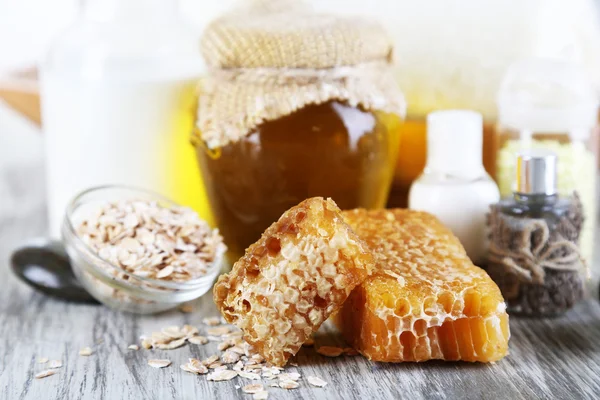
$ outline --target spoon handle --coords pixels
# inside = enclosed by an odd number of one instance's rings
[[[12,253],[10,261],[12,271],[19,279],[33,288],[49,296],[63,300],[77,303],[100,304],[81,285],[73,273],[69,260],[60,241],[38,240],[17,249]]]

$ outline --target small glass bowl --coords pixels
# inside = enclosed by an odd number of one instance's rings
[[[138,199],[156,202],[165,207],[177,206],[177,204],[153,192],[122,186],[103,186],[89,189],[76,196],[68,206],[62,226],[63,241],[71,262],[75,275],[89,293],[100,302],[112,308],[123,311],[141,314],[157,313],[175,308],[181,304],[201,297],[211,288],[222,267],[225,246],[220,247],[213,262],[208,268],[206,275],[196,279],[183,282],[166,281],[137,276],[102,258],[76,234],[75,228],[95,209],[109,202],[127,199]],[[116,274],[124,274],[124,278],[117,278]]]

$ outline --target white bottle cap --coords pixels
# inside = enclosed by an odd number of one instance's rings
[[[426,168],[429,172],[445,174],[468,179],[474,179],[485,173],[482,163],[482,148],[483,144],[482,129],[482,115],[476,112],[465,110],[446,110],[429,113],[427,117],[427,163]]]

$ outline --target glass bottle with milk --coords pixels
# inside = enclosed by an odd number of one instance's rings
[[[51,236],[60,237],[60,226],[67,203],[79,192],[92,186],[112,184],[128,185],[153,190],[197,209],[205,219],[209,217],[199,173],[189,138],[193,123],[193,112],[196,83],[204,68],[196,35],[186,30],[178,18],[176,2],[171,0],[88,0],[83,2],[81,17],[56,42],[40,67],[43,127],[45,138],[47,187]]]

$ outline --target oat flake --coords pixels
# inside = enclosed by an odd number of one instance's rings
[[[337,357],[344,353],[344,349],[338,347],[330,346],[322,346],[317,349],[317,353],[329,357]]]
[[[213,336],[221,336],[229,333],[230,331],[230,327],[226,326],[217,326],[219,327],[215,327],[207,329],[207,334]]]
[[[283,380],[279,382],[279,387],[283,388],[284,389],[294,389],[299,387],[299,383],[293,380]]]
[[[79,355],[84,356],[89,356],[93,354],[93,352],[91,348],[89,347],[85,347],[81,349],[80,348]]]
[[[212,381],[223,381],[230,380],[236,377],[239,374],[235,371],[229,370],[219,370],[209,374],[207,377],[207,380]]]
[[[206,337],[202,336],[193,336],[188,339],[188,340],[190,343],[198,345],[203,345],[207,343],[208,343],[208,339]]]
[[[267,400],[268,398],[268,392],[266,391],[261,391],[263,392],[258,392],[253,394],[253,400]]]
[[[245,386],[242,389],[243,392],[248,394],[252,394],[264,391],[264,388],[262,384],[249,384]]]
[[[323,387],[327,385],[327,382],[318,377],[314,376],[308,376],[307,379],[309,383],[313,386],[318,387]]]
[[[211,326],[216,326],[221,324],[220,318],[218,317],[207,317],[202,320],[202,322],[203,324]]]
[[[50,370],[46,370],[42,371],[35,375],[35,379],[41,379],[46,377],[51,376],[57,373],[57,371],[56,370],[48,369]]]
[[[167,367],[171,365],[171,361],[166,359],[152,359],[148,361],[148,365],[154,368],[163,368]]]

